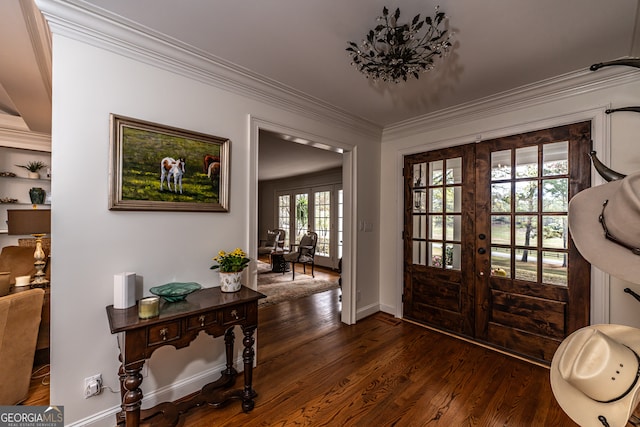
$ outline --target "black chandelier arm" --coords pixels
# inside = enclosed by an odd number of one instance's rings
[[[591,65],[590,68],[591,71],[595,71],[606,66],[621,65],[629,66],[633,67],[640,68],[640,58],[627,58],[623,59],[620,59],[606,62],[598,63]]]
[[[629,107],[625,107],[613,109],[609,109],[605,110],[605,112],[606,114],[610,114],[615,112],[624,111],[628,111],[640,113],[640,106],[631,106]]]

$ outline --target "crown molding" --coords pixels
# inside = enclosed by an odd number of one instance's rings
[[[384,128],[382,141],[389,141],[429,131],[463,124],[473,120],[477,120],[522,109],[604,89],[612,88],[633,82],[640,81],[640,73],[636,70],[609,68],[595,72],[587,70],[581,70],[565,74],[479,99],[435,112],[396,123]]]
[[[14,129],[0,128],[0,146],[48,152],[51,152],[51,135]]]
[[[246,97],[316,120],[328,121],[337,126],[370,137],[380,138],[382,131],[380,126],[350,113],[314,97],[203,51],[185,43],[120,16],[80,0],[35,0],[38,6],[47,20],[52,33],[61,35],[204,83]]]

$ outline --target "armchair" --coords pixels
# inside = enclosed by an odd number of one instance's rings
[[[291,262],[293,275],[292,280],[295,280],[295,264],[299,263],[303,265],[304,272],[306,275],[306,265],[311,263],[311,273],[314,278],[315,253],[318,237],[317,233],[309,231],[301,238],[300,242],[297,246],[297,250],[284,255],[284,261]]]
[[[30,289],[24,291],[16,292],[0,298],[0,377],[2,381],[0,385],[0,406],[9,406],[18,404],[26,398],[28,394],[35,354],[44,296],[44,289]]]
[[[260,240],[260,244],[258,248],[258,255],[266,255],[278,249],[283,247],[284,243],[285,231],[281,229],[276,229],[272,230],[268,230],[267,235],[267,239]]]

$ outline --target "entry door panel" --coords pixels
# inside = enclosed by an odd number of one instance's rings
[[[473,334],[473,247],[474,175],[473,144],[405,157],[405,200],[409,201],[405,214],[405,264],[404,317],[460,334],[469,335]]]
[[[589,185],[590,122],[565,126],[409,156],[405,157],[404,302],[404,317],[473,339],[538,361],[549,362],[562,338],[589,322],[589,266],[573,246],[567,228],[567,205],[571,197]]]
[[[571,125],[482,142],[476,148],[476,232],[487,237],[476,240],[476,339],[480,340],[541,361],[550,361],[558,345],[571,331],[588,324],[590,283],[588,265],[574,248],[568,233],[567,218],[568,202],[572,196],[589,185],[590,121]]]

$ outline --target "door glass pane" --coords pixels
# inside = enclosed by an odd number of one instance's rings
[[[533,215],[527,216],[516,216],[515,219],[516,223],[515,244],[521,246],[537,246],[538,225],[537,224],[538,217]]]
[[[491,275],[494,276],[507,277],[511,277],[511,250],[508,248],[495,247],[493,245],[491,248]]]
[[[511,245],[511,220],[510,216],[491,215],[491,244],[502,244]]]
[[[426,265],[427,247],[425,241],[413,241],[413,255],[412,260],[413,264],[422,265]]]
[[[413,165],[413,187],[420,187],[425,186],[426,174],[426,163],[419,163]]]
[[[542,246],[546,248],[552,248],[567,249],[568,232],[567,227],[567,215],[558,215],[556,216],[543,216],[542,219],[543,223],[542,236]]]
[[[461,187],[458,186],[454,187],[446,187],[445,192],[446,190],[446,212],[452,212],[457,213],[461,212],[462,196],[461,198],[462,191]]]
[[[461,215],[448,215],[446,218],[446,234],[445,238],[449,241],[461,241]]]
[[[457,244],[447,243],[445,246],[445,268],[450,269],[456,270],[460,270],[461,260],[461,245]]]
[[[543,176],[560,175],[564,175],[568,174],[568,144],[567,140],[562,142],[559,142],[543,145]]]
[[[429,250],[428,259],[428,265],[434,267],[439,268],[443,268],[444,264],[443,265],[442,252],[442,244],[440,243],[429,242],[428,245]]]
[[[295,199],[296,204],[295,209],[295,229],[296,231],[295,242],[299,242],[303,236],[308,231],[309,227],[308,194],[296,194]]]
[[[413,195],[414,199],[413,202],[414,212],[417,213],[421,213],[426,212],[426,190],[422,189],[420,190],[414,190]]]
[[[491,208],[491,212],[511,212],[511,183],[500,183],[498,184],[491,184],[491,200],[492,204]]]
[[[543,180],[542,196],[543,212],[560,212],[567,211],[568,207],[568,179],[564,178],[558,179],[547,179]]]
[[[511,150],[504,150],[491,153],[491,179],[494,180],[511,179]]]
[[[433,188],[429,189],[430,195],[430,207],[429,212],[443,212],[443,192],[442,188]]]
[[[314,193],[314,230],[318,235],[318,239],[316,249],[316,254],[322,256],[331,257],[330,249],[331,243],[330,235],[331,221],[331,191],[320,191]]]
[[[538,175],[538,146],[531,146],[533,147],[520,148],[516,149],[516,178],[537,177]]]
[[[515,208],[516,212],[537,212],[538,208],[537,204],[538,196],[538,182],[533,180],[528,181],[522,181],[516,182],[515,193]]]
[[[447,159],[446,162],[447,173],[446,174],[446,184],[458,184],[462,182],[462,158],[458,157],[458,158]]]
[[[442,240],[443,236],[442,217],[441,215],[430,215],[430,233],[429,238],[435,240]]]
[[[537,251],[533,249],[515,249],[515,278],[517,279],[530,281],[534,282],[538,282],[537,265]]]
[[[291,198],[289,194],[278,196],[278,227],[285,230],[285,238],[284,247],[289,247],[290,245],[289,237],[290,231],[290,219],[291,215],[290,208],[290,202]]]
[[[552,284],[563,286],[567,286],[567,259],[568,255],[563,252],[551,252],[543,251],[543,258],[542,266],[543,270],[543,275],[542,282]]]
[[[413,238],[422,239],[426,239],[426,215],[413,215]]]
[[[443,185],[443,163],[442,159],[437,161],[433,161],[429,163],[430,177],[429,185]]]

